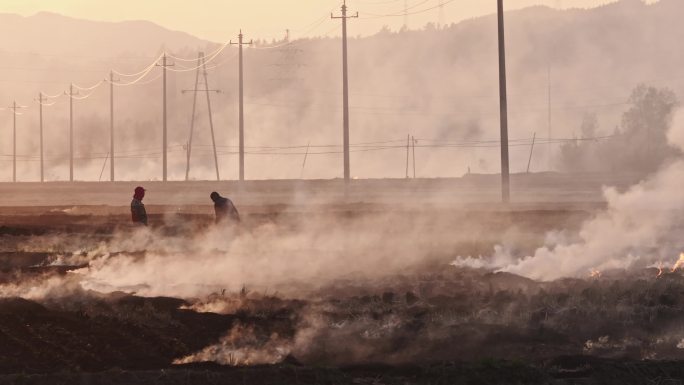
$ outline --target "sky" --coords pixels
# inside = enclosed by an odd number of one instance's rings
[[[229,40],[242,28],[247,38],[262,39],[282,38],[285,34],[285,30],[289,29],[292,38],[339,34],[339,21],[330,20],[330,12],[339,13],[342,0],[191,0],[0,0],[0,12],[29,16],[38,12],[46,11],[83,19],[109,21],[148,20],[170,29],[187,32],[201,38],[217,42]],[[350,13],[360,12],[360,19],[350,21],[349,32],[352,36],[373,34],[385,25],[394,30],[401,28],[406,21],[408,28],[417,29],[430,22],[447,24],[496,12],[496,0],[347,0]],[[516,9],[540,4],[558,8],[585,8],[609,3],[616,0],[505,0],[506,9]],[[409,15],[405,21],[403,14],[405,6]]]

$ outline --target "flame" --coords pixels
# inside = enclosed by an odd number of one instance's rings
[[[658,278],[662,276],[663,272],[662,262],[659,262],[657,267],[658,269],[658,273],[656,277]]]
[[[590,276],[592,278],[597,279],[601,277],[601,273],[600,271],[595,269],[591,269]]]
[[[684,253],[681,253],[679,258],[678,260],[673,266],[671,270],[671,272],[675,272],[677,270],[681,268],[684,268]]]

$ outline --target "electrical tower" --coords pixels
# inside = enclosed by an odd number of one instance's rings
[[[343,141],[344,163],[344,175],[345,183],[349,183],[350,179],[350,164],[349,141],[349,114],[348,91],[348,75],[347,52],[347,18],[358,18],[358,12],[352,16],[347,16],[347,11],[346,0],[344,0],[341,9],[342,14],[339,18],[331,14],[331,19],[341,19],[342,23],[343,77]]]
[[[504,17],[503,0],[498,0],[497,14],[498,18],[498,37],[499,59],[499,81],[500,103],[500,125],[501,147],[501,167],[502,189],[502,201],[507,204],[510,200],[510,186],[509,163],[508,130],[507,97],[506,72],[505,55],[505,40]]]
[[[198,92],[206,92],[208,115],[210,127],[213,152],[215,164],[216,175],[217,181],[220,181],[219,166],[215,138],[211,105],[210,98],[210,92],[215,92],[219,94],[220,90],[212,89],[209,88],[208,75],[206,68],[206,63],[204,53],[200,52],[198,56],[196,78],[194,90],[182,90],[181,93],[193,92],[193,104],[189,138],[187,146],[187,155],[186,172],[185,181],[189,180],[190,163],[192,147],[194,127],[196,107],[197,97]],[[200,68],[203,75],[203,84],[204,88],[200,89]]]
[[[277,75],[272,79],[277,85],[277,87],[285,87],[302,79],[300,76],[300,69],[305,66],[300,57],[303,52],[303,50],[292,45],[288,44],[290,40],[289,30],[286,30],[286,33],[284,41],[286,44],[282,47],[277,49],[277,60],[271,65],[277,68],[276,69]]]
[[[244,88],[243,75],[243,45],[252,45],[254,41],[244,42],[243,39],[243,35],[241,29],[240,31],[237,43],[229,42],[233,45],[238,45],[239,49],[239,180],[244,182],[244,108],[244,96],[243,92]]]

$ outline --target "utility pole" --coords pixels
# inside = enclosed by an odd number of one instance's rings
[[[17,110],[26,107],[24,106],[18,106],[15,100],[10,108],[13,112],[13,182],[17,182],[16,173],[16,165],[17,161],[16,148],[16,122]]]
[[[409,156],[410,138],[410,134],[407,134],[406,151],[406,167],[405,178],[408,179],[409,177]]]
[[[40,152],[40,181],[44,183],[44,161],[43,130],[43,104],[48,100],[41,91],[37,100],[39,104],[39,130]]]
[[[115,178],[115,158],[114,131],[114,82],[116,81],[114,78],[114,72],[110,70],[110,76],[109,80],[110,86],[110,154],[109,152],[110,160],[110,181],[114,182]]]
[[[16,113],[17,108],[16,101],[14,101],[13,104],[13,158],[13,182],[16,182],[16,119],[17,111]]]
[[[71,82],[68,95],[70,100],[69,107],[70,111],[69,126],[69,149],[70,157],[69,166],[70,164],[69,171],[69,179],[72,183],[74,179],[74,155],[73,148],[74,150],[73,141],[73,97],[79,93],[74,93],[73,88],[73,84]]]
[[[167,180],[167,148],[168,150],[167,142],[168,144],[167,135],[167,67],[173,66],[173,64],[167,64],[167,56],[165,51],[162,58],[162,64],[156,64],[157,66],[161,66],[163,70],[163,124],[162,131],[163,129],[162,148],[163,178],[162,179],[165,183]]]
[[[216,174],[217,181],[220,181],[217,151],[214,132],[213,119],[209,93],[214,92],[219,93],[219,90],[209,89],[208,78],[204,53],[200,52],[198,55],[198,62],[196,76],[195,88],[191,90],[182,90],[182,93],[192,91],[194,92],[191,124],[187,155],[186,176],[186,181],[189,180],[190,159],[193,137],[197,95],[198,92],[202,91],[206,92],[208,112],[211,134],[212,143]],[[200,67],[202,69],[204,80],[204,89],[199,89],[199,81]]]
[[[347,16],[347,11],[346,0],[344,0],[341,8],[342,16],[336,17],[331,14],[332,19],[342,19],[342,33],[343,55],[343,140],[344,162],[344,175],[345,183],[349,184],[350,178],[350,167],[349,134],[349,118],[348,85],[347,45],[347,18],[358,18],[358,12],[352,16]]]
[[[508,130],[507,101],[506,73],[505,54],[505,41],[504,18],[503,0],[497,0],[498,4],[497,10],[498,18],[498,37],[499,59],[499,83],[500,101],[500,125],[501,147],[501,155],[502,201],[506,203],[510,202],[510,186],[509,163]]]
[[[414,180],[416,178],[416,174],[415,151],[415,145],[417,141],[413,136],[411,137],[412,141],[412,154],[413,172],[413,176]]]
[[[245,44],[250,45],[254,43],[251,39],[248,43],[243,42],[243,35],[241,29],[240,31],[237,43],[229,42],[233,45],[238,45],[239,49],[239,180],[244,182],[244,108],[244,96],[243,92],[244,88],[243,77],[243,45]]]
[[[551,106],[552,100],[551,77],[551,67],[549,63],[547,71],[548,96],[548,147],[547,152],[548,150],[548,166],[550,172],[552,169],[552,113]]]

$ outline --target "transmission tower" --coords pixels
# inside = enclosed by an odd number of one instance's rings
[[[211,134],[212,145],[215,164],[215,168],[217,181],[220,181],[219,168],[212,113],[210,97],[210,92],[220,93],[220,90],[209,88],[208,75],[206,68],[206,63],[204,53],[200,52],[198,56],[196,78],[194,89],[181,91],[182,93],[193,92],[193,104],[189,138],[187,146],[187,152],[186,175],[185,180],[189,181],[190,164],[193,138],[197,98],[198,92],[206,92],[208,115]],[[200,71],[203,76],[203,83],[200,82]],[[204,88],[199,88],[201,84]]]
[[[300,70],[304,65],[300,58],[303,52],[303,50],[292,45],[288,44],[276,50],[277,54],[276,61],[271,65],[276,68],[276,76],[272,79],[279,87],[283,87],[301,80],[302,79],[299,75]],[[285,43],[290,42],[289,30],[286,30]]]

